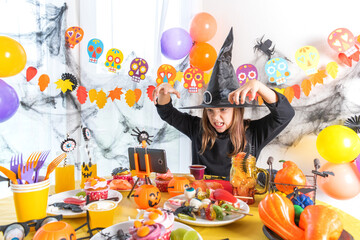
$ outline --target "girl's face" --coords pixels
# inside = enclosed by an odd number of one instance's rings
[[[231,126],[232,122],[234,109],[232,108],[208,108],[206,109],[206,113],[211,125],[215,128],[215,130],[219,133],[225,132]]]

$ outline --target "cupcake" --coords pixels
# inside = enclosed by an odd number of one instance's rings
[[[150,221],[154,221],[156,223],[162,224],[165,228],[165,232],[161,239],[165,240],[170,239],[170,235],[173,228],[174,220],[174,216],[173,212],[168,210],[162,209],[149,208],[145,210],[143,214],[144,222]]]
[[[164,238],[165,228],[162,224],[156,223],[154,221],[142,222],[138,221],[140,220],[136,220],[133,226],[129,228],[129,233],[132,237],[128,240],[166,240],[170,238]]]
[[[161,174],[157,173],[156,176],[155,180],[156,186],[160,191],[161,192],[167,192],[168,190],[168,185],[170,181],[171,180],[173,179],[173,175],[170,171],[170,169],[168,169],[167,173],[163,174]]]
[[[113,169],[112,173],[111,173],[113,177],[113,179],[123,179],[129,181],[127,182],[132,182],[132,180],[133,180],[130,172],[127,168],[119,167],[114,169]]]
[[[106,179],[102,178],[96,176],[96,177],[87,179],[84,185],[84,189],[87,196],[89,196],[89,200],[92,201],[96,201],[102,199],[107,199],[108,197],[108,193],[109,187],[108,187]]]

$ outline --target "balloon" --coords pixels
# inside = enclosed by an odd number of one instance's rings
[[[217,24],[215,18],[211,15],[205,12],[203,12],[195,15],[191,23],[190,30],[190,35],[195,42],[206,42],[210,40],[215,34],[217,30]]]
[[[360,174],[360,154],[355,160],[356,165],[359,172]]]
[[[360,139],[356,132],[349,128],[341,125],[335,125],[324,128],[319,134],[316,141],[316,146],[319,153],[324,159],[330,162],[337,163],[344,163],[349,162],[355,159],[360,153]]]
[[[15,90],[9,85],[4,81],[0,78],[0,123],[5,121],[12,117],[15,113],[17,110],[19,106],[19,101],[18,96]]]
[[[325,178],[318,176],[317,178],[317,182],[320,189],[329,196],[336,199],[342,200],[349,199],[354,197],[360,193],[360,174],[356,167],[356,165],[352,162],[339,164],[328,162],[322,166],[319,170],[320,172],[325,171],[329,171],[333,172],[335,176],[330,175]]]
[[[173,60],[177,60],[182,58],[186,56],[189,52],[193,45],[192,40],[188,32],[181,28],[171,28],[166,31],[162,34],[161,41],[161,51],[164,56],[168,58]]]
[[[210,44],[206,43],[196,43],[192,48],[190,51],[190,64],[194,67],[196,67],[203,71],[205,71],[209,70],[214,66],[217,56],[217,54],[215,50]]]
[[[0,77],[8,77],[16,75],[24,69],[26,62],[26,53],[23,47],[18,42],[11,38],[4,36],[0,36]]]

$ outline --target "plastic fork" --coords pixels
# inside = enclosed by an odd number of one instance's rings
[[[32,153],[28,159],[25,166],[21,165],[19,165],[21,170],[18,170],[18,175],[20,176],[21,173],[21,178],[19,178],[26,181],[30,184],[34,183],[34,181],[32,177],[34,173],[35,168],[37,164],[37,162],[40,156],[41,152],[34,152],[36,153]]]
[[[34,182],[38,182],[38,178],[39,176],[40,170],[42,167],[50,152],[50,150],[49,150],[45,152],[42,152],[38,161],[37,162],[35,169],[35,173]]]
[[[63,153],[56,158],[49,164],[47,168],[47,172],[45,177],[44,180],[47,180],[49,177],[50,173],[54,172],[53,171],[63,159],[65,159],[67,155],[65,154],[67,153]]]
[[[16,175],[18,179],[18,165],[23,162],[22,156],[22,152],[20,156],[20,154],[18,154],[15,156],[11,157],[10,166],[10,170],[14,172]]]

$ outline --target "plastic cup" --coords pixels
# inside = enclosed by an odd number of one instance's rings
[[[204,176],[204,173],[206,166],[202,165],[191,165],[190,167],[189,165],[190,171],[190,173],[194,176],[195,180],[202,180]]]
[[[39,219],[46,217],[46,212],[47,206],[50,181],[48,178],[47,180],[40,182],[32,184],[11,184],[11,189],[13,193],[13,197],[15,206],[16,214],[18,222],[25,222],[30,220]]]
[[[108,200],[100,200],[102,201],[98,201],[88,204],[86,207],[89,213],[90,223],[90,227],[91,229],[98,228],[106,228],[113,225],[114,220],[115,210],[117,206],[116,202]]]

